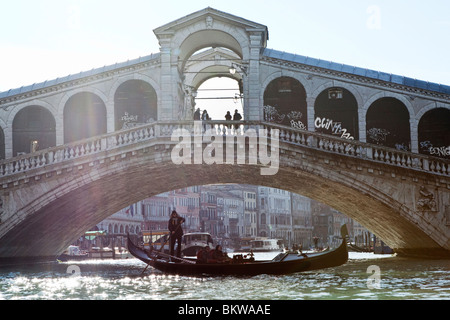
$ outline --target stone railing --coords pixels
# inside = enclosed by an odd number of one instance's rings
[[[264,124],[273,129],[280,129],[280,141],[322,150],[328,152],[340,154],[364,159],[395,166],[418,170],[446,176],[450,176],[450,161],[445,159],[438,158],[399,150],[382,146],[370,144],[353,140],[348,140],[329,135],[280,126],[272,124]]]
[[[271,123],[252,121],[237,122],[229,121],[219,121],[197,122],[195,126],[193,121],[182,121],[166,122],[160,121],[149,124],[111,133],[96,137],[67,144],[4,160],[0,162],[0,178],[22,173],[54,164],[67,162],[76,159],[87,158],[105,151],[119,148],[137,143],[158,139],[164,139],[167,143],[176,129],[185,129],[194,135],[203,134],[205,130],[212,129],[215,134],[228,135],[243,135],[248,128],[257,129],[266,129],[269,136],[275,130],[279,130],[279,141],[308,148],[318,149],[327,152],[349,156],[410,169],[423,171],[445,176],[450,176],[450,160],[442,159],[393,149],[352,140],[347,140],[328,135],[278,125]]]

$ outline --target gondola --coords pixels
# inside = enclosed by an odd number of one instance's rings
[[[128,237],[128,249],[131,254],[145,263],[150,266],[165,273],[184,275],[240,276],[252,276],[261,274],[280,275],[321,269],[339,266],[346,263],[348,259],[348,252],[345,238],[347,234],[345,224],[341,230],[343,240],[341,245],[337,248],[333,250],[321,253],[310,253],[306,254],[292,253],[281,253],[271,260],[265,261],[255,261],[252,259],[245,259],[241,256],[236,256],[228,263],[202,264],[197,264],[195,260],[176,258],[157,251],[146,251],[136,246]]]

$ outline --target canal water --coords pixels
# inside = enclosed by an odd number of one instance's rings
[[[0,267],[0,300],[165,300],[316,300],[450,300],[450,260],[420,260],[401,258],[394,255],[377,255],[365,253],[350,253],[348,263],[343,266],[316,271],[280,276],[262,275],[251,277],[187,277],[165,274],[150,268],[142,275],[145,264],[135,259],[74,262],[60,263],[56,262],[30,265]],[[269,258],[260,256],[256,258]]]

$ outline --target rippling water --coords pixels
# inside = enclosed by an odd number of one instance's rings
[[[401,258],[393,256],[354,253],[350,253],[350,259],[348,263],[340,267],[283,276],[262,275],[253,277],[184,277],[165,274],[150,268],[142,275],[141,274],[146,265],[136,259],[108,261],[97,261],[66,263],[54,263],[9,267],[0,267],[0,300],[16,300],[20,299],[37,300],[43,299],[120,300],[213,300],[217,299],[224,300],[336,300],[369,299],[383,300],[404,299],[424,300],[429,299],[450,300],[450,261],[444,260],[421,261]]]

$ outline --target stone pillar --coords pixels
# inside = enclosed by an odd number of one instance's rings
[[[262,120],[263,118],[262,102],[260,100],[261,95],[260,92],[261,88],[260,79],[260,53],[263,42],[263,32],[251,32],[249,36],[250,38],[250,47],[248,71],[247,72],[246,87],[244,84],[245,100],[244,112],[245,114],[245,120]]]
[[[309,96],[308,95],[306,99],[307,105],[307,125],[308,131],[314,132],[315,131],[315,127],[314,123],[315,119],[315,110],[314,106],[315,102],[315,99]]]
[[[106,118],[107,124],[107,133],[111,133],[117,130],[119,130],[122,128],[115,128],[115,116],[114,101],[108,101],[106,102],[107,116],[107,120]]]
[[[174,99],[173,95],[174,89],[174,82],[171,63],[172,57],[171,58],[172,52],[171,43],[172,35],[164,35],[159,37],[160,50],[161,58],[161,81],[160,79],[161,86],[161,103],[158,108],[158,119],[163,120],[173,120],[173,103]]]
[[[411,148],[411,152],[418,153],[419,153],[419,149],[418,132],[418,122],[416,119],[410,118],[410,130]]]

